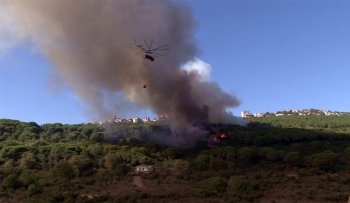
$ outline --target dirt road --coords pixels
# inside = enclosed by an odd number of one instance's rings
[[[133,176],[133,183],[139,188],[144,188],[145,186],[143,184],[140,176]]]

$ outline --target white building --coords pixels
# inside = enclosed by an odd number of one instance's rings
[[[145,122],[150,122],[150,118],[148,117],[144,117],[143,120]]]
[[[147,165],[139,165],[138,167],[137,165],[135,171],[140,172],[149,172],[154,171],[154,170],[153,166]]]
[[[330,112],[332,111],[326,110],[324,111],[323,111],[325,115],[332,115],[334,113]]]
[[[255,112],[254,117],[263,117],[264,115],[264,113],[256,113]]]
[[[241,115],[243,118],[248,117],[252,117],[253,115],[249,112],[251,111],[243,111],[242,110]]]
[[[142,120],[140,118],[136,118],[136,117],[132,119],[133,124],[134,123],[136,123]]]

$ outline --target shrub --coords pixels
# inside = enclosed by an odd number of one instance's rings
[[[304,160],[302,156],[299,152],[290,152],[288,153],[284,156],[283,161],[288,164],[294,166],[300,165],[302,164]]]
[[[55,178],[60,178],[69,179],[69,180],[74,178],[75,176],[75,172],[73,168],[69,162],[64,161],[55,165],[53,169],[51,171],[51,175]]]
[[[35,179],[34,179],[33,175],[26,173],[22,173],[19,178],[19,181],[22,183],[23,187],[27,188],[30,185],[34,183],[35,183]]]
[[[243,147],[239,149],[237,153],[238,158],[241,159],[246,160],[248,161],[253,159],[254,157],[255,159],[255,151],[252,149],[248,147]]]
[[[120,164],[116,167],[116,171],[115,171],[117,175],[118,175],[122,176],[127,174],[129,170],[129,168],[124,164]]]
[[[218,177],[214,177],[198,182],[196,186],[204,190],[203,192],[204,192],[204,194],[215,194],[217,195],[223,193],[226,189],[227,182],[222,178]]]
[[[10,175],[6,177],[2,180],[1,185],[2,186],[6,188],[9,188],[16,189],[20,187],[21,187],[21,183],[20,183],[15,175]]]
[[[312,166],[314,166],[319,167],[319,168],[324,170],[328,170],[333,167],[336,162],[337,162],[338,158],[338,154],[335,153],[330,150],[325,150],[324,152],[315,154],[311,156]]]
[[[39,193],[40,191],[37,185],[36,184],[32,184],[30,185],[29,185],[26,192],[28,196],[32,196]]]

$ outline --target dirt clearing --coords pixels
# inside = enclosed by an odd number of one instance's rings
[[[133,183],[139,188],[144,188],[145,186],[143,184],[140,176],[133,176]]]

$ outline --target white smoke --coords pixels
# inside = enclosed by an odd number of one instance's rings
[[[210,81],[211,73],[211,65],[203,61],[196,57],[194,57],[194,59],[187,62],[182,68],[188,71],[188,72],[192,72],[193,71],[198,73],[200,77],[200,81],[202,82],[206,82]]]

